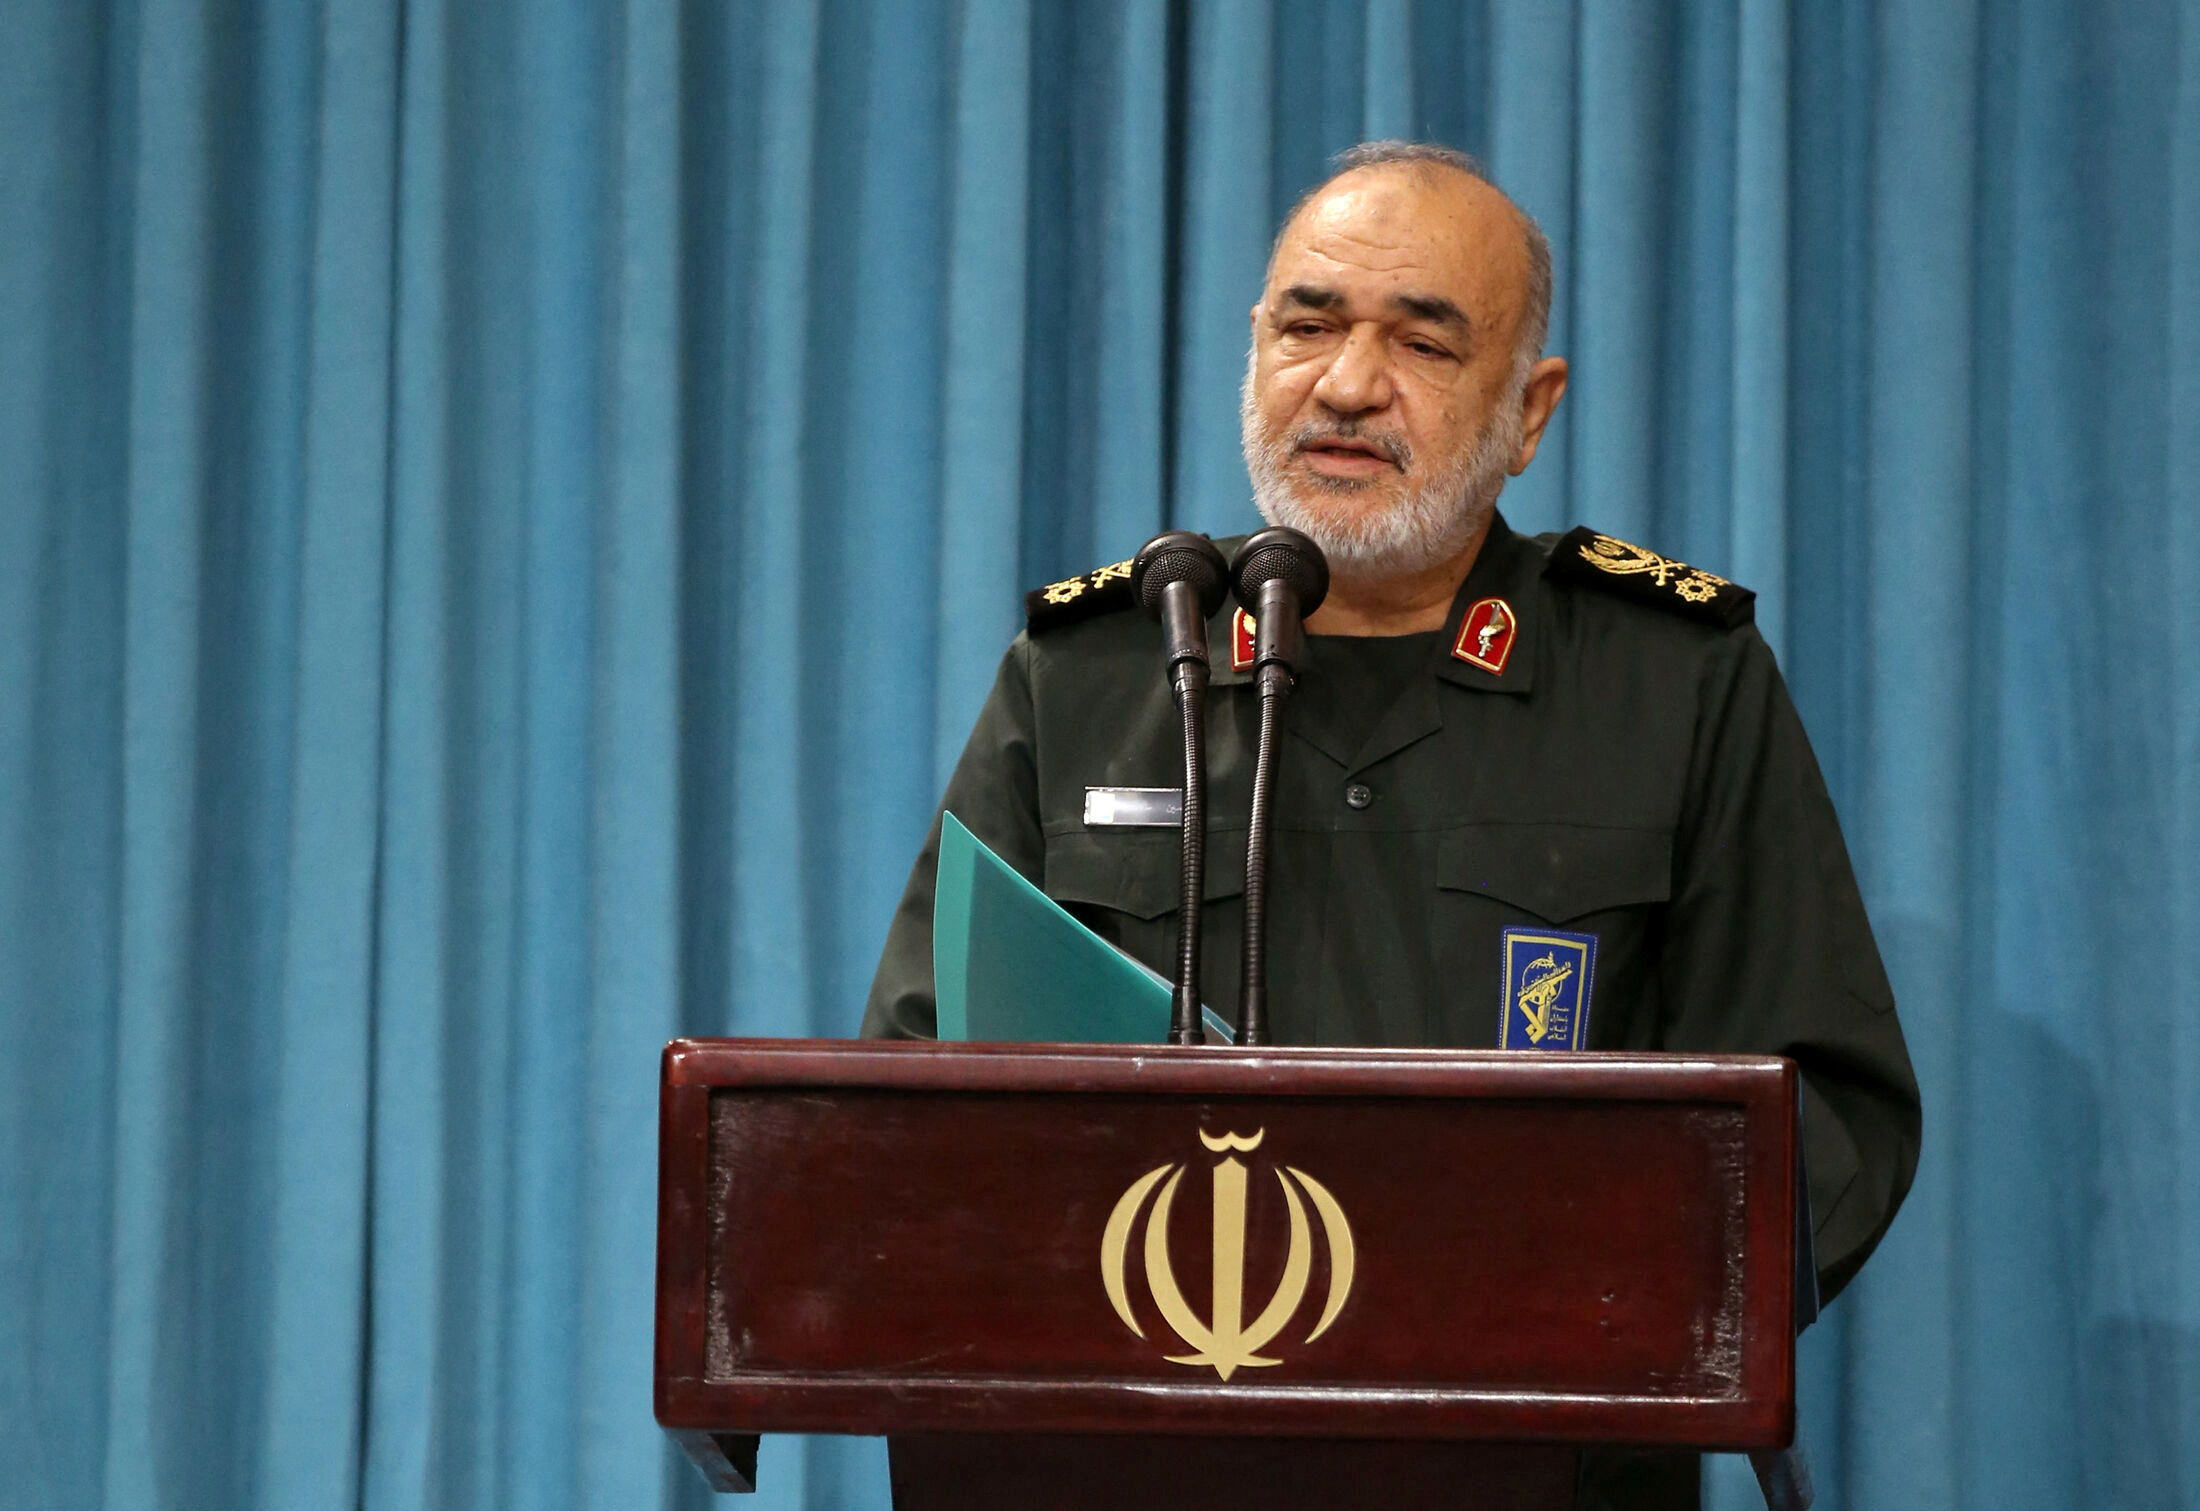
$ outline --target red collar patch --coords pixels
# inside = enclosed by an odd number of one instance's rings
[[[1255,620],[1242,607],[1234,611],[1231,623],[1232,670],[1239,672],[1250,670],[1255,662]]]
[[[1518,625],[1517,617],[1507,602],[1499,597],[1482,598],[1470,606],[1463,619],[1452,652],[1454,658],[1498,676],[1503,674],[1516,640]]]

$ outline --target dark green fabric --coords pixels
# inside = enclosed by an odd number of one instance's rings
[[[1589,1033],[1590,1047],[1788,1054],[1803,1071],[1805,1143],[1821,1285],[1829,1298],[1849,1280],[1885,1231],[1914,1174],[1921,1132],[1917,1089],[1888,984],[1821,775],[1770,651],[1752,625],[1723,630],[1545,574],[1549,542],[1516,536],[1499,520],[1455,601],[1446,633],[1426,638],[1419,670],[1365,731],[1352,728],[1354,700],[1309,695],[1280,745],[1271,877],[1270,1010],[1278,1043],[1493,1047],[1501,1010],[1500,940],[1507,925],[1554,925],[1599,936]],[[1173,969],[1178,838],[1173,830],[1087,829],[1081,814],[1087,785],[1166,786],[1181,782],[1180,731],[1150,620],[1123,612],[1014,642],[947,791],[945,805],[1000,855],[1103,935],[1165,974]],[[1227,1017],[1234,1012],[1256,698],[1248,676],[1229,670],[1226,610],[1210,626],[1216,672],[1209,707],[1210,841],[1202,995]],[[899,905],[866,1011],[866,1036],[929,1036],[933,1030],[930,926],[937,823]],[[1520,625],[1502,678],[1452,658],[1448,648],[1467,604],[1503,596]],[[1351,784],[1372,789],[1368,807],[1347,804]],[[1314,641],[1315,674],[1335,649]]]
[[[1358,753],[1383,716],[1425,671],[1442,637],[1439,631],[1422,634],[1383,637],[1319,635],[1307,637],[1305,663],[1286,707],[1286,726],[1297,731],[1320,731],[1323,742]]]

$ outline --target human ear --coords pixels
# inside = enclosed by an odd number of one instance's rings
[[[1553,356],[1540,359],[1530,370],[1522,401],[1522,445],[1508,471],[1515,476],[1524,471],[1536,455],[1541,438],[1567,387],[1569,370],[1566,358]]]

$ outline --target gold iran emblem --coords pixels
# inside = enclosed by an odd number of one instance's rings
[[[1328,1330],[1341,1311],[1354,1283],[1355,1251],[1351,1229],[1339,1204],[1326,1188],[1300,1169],[1282,1166],[1273,1171],[1286,1204],[1290,1239],[1283,1274],[1275,1291],[1249,1326],[1243,1321],[1248,1183],[1246,1167],[1231,1152],[1252,1153],[1264,1138],[1264,1128],[1249,1136],[1199,1134],[1205,1149],[1227,1156],[1212,1168],[1212,1301],[1208,1320],[1202,1323],[1176,1282],[1169,1255],[1168,1233],[1173,1204],[1187,1166],[1176,1162],[1157,1166],[1133,1183],[1116,1203],[1103,1232],[1100,1259],[1103,1283],[1116,1312],[1136,1336],[1146,1336],[1130,1305],[1125,1271],[1133,1234],[1144,1211],[1143,1267],[1147,1286],[1164,1320],[1194,1353],[1164,1356],[1174,1364],[1213,1368],[1224,1382],[1239,1368],[1277,1365],[1284,1361],[1258,1352],[1279,1336],[1302,1306],[1310,1282],[1315,1241],[1307,1209],[1309,1201],[1320,1220],[1329,1255],[1329,1285],[1323,1311],[1304,1341],[1310,1344]],[[1159,1193],[1147,1211],[1147,1199],[1158,1185]]]

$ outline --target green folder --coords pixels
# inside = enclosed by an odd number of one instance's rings
[[[938,1037],[943,1040],[1163,1044],[1171,1018],[1171,983],[1088,929],[977,839],[951,812],[943,816],[935,897],[934,950]],[[1207,1009],[1205,1031],[1208,1042],[1231,1042],[1228,1026]]]

